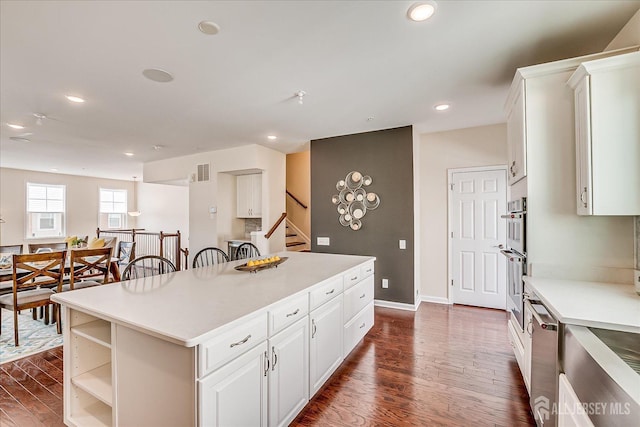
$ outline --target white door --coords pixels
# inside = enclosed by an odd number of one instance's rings
[[[342,295],[340,295],[310,313],[310,398],[315,394],[337,368],[343,360],[343,353],[342,349],[343,341],[343,306]]]
[[[287,426],[304,407],[308,401],[309,367],[309,356],[308,321],[306,317],[269,339],[269,343],[271,362],[271,370],[269,374],[269,427]]]
[[[503,169],[472,172],[456,172],[452,174],[450,225],[451,235],[452,277],[451,288],[454,303],[493,308],[506,309],[506,259],[500,252],[500,246],[506,243],[506,223],[499,215],[506,213],[506,173]]]
[[[199,381],[199,414],[200,426],[207,427],[242,426],[267,427],[267,379],[268,371],[266,343],[256,347]]]

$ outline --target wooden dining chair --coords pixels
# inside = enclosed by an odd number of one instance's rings
[[[63,251],[67,251],[67,245],[66,241],[61,243],[46,243],[28,244],[28,253],[37,253],[40,249],[40,252],[47,251],[45,252]]]
[[[218,248],[214,247],[210,247],[203,249],[196,254],[193,260],[192,267],[194,268],[201,267],[223,263],[228,262],[229,258],[226,253],[222,250]]]
[[[240,244],[237,249],[235,255],[236,260],[256,257],[262,256],[261,255],[257,247],[251,243],[246,243]]]
[[[4,245],[0,246],[0,253],[11,254],[22,254],[23,252],[23,246],[24,245],[21,244],[17,245]]]
[[[135,257],[135,250],[136,242],[118,241],[118,249],[117,254],[118,262],[117,260],[119,266],[125,268]]]
[[[21,310],[50,306],[50,296],[55,292],[51,289],[41,287],[47,285],[56,285],[58,289],[62,288],[63,282],[66,250],[46,253],[13,255],[13,293],[0,296],[0,309],[5,309],[13,311],[14,319],[14,341],[16,348],[19,344],[18,313]],[[49,321],[48,310],[45,310],[45,324]]]
[[[164,274],[176,271],[176,267],[170,260],[160,256],[152,255],[146,255],[133,260],[127,265],[122,274],[122,280],[127,280]]]

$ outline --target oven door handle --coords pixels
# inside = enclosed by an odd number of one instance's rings
[[[524,218],[524,214],[522,213],[507,213],[509,214],[501,215],[500,218],[505,219],[522,219]]]
[[[538,302],[534,300],[533,303],[530,299],[525,299],[524,302],[527,308],[531,311],[532,315],[540,326],[543,329],[551,331],[554,331],[558,329],[558,324],[543,304]],[[540,307],[544,310],[543,315],[549,320],[543,320],[541,313],[533,305]]]
[[[523,262],[523,257],[510,250],[506,249],[504,249],[500,251],[500,253],[507,257],[511,262]]]

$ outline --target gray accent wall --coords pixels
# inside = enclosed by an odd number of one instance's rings
[[[377,256],[375,275],[375,299],[414,305],[414,252],[413,147],[412,126],[399,128],[335,137],[311,141],[310,157],[311,173],[311,250],[315,252]],[[362,227],[358,232],[342,226],[338,221],[339,215],[335,206],[331,201],[332,195],[337,194],[336,183],[353,170],[372,177],[373,183],[365,189],[377,193],[382,201],[376,210],[368,210],[362,221]],[[330,246],[317,246],[317,237],[329,237]],[[380,284],[383,278],[389,279],[389,288],[384,290]],[[399,239],[406,239],[406,250],[399,249]]]

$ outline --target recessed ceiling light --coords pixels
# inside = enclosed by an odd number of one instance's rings
[[[419,22],[424,21],[430,18],[435,13],[437,6],[434,1],[428,1],[422,2],[414,3],[408,10],[407,14],[408,18],[414,21]]]
[[[142,74],[147,78],[153,81],[158,82],[164,83],[169,82],[173,80],[173,76],[165,70],[151,68],[143,70]]]
[[[132,152],[126,152],[123,154],[129,157],[134,156],[134,153]]]
[[[165,147],[162,145],[155,145],[154,144],[153,149],[157,151],[162,149]]]
[[[220,29],[219,25],[211,21],[203,21],[198,24],[198,29],[203,33],[207,35],[215,35],[219,33]]]
[[[366,121],[369,122],[373,121],[375,118],[372,116],[368,117],[367,117]]]
[[[66,98],[70,101],[76,103],[84,103],[85,101],[84,99],[76,96],[69,95],[65,95]]]
[[[269,135],[266,137],[270,140],[276,140],[277,138],[277,136],[273,135]]]
[[[8,123],[7,122],[7,126],[8,126],[13,129],[24,129],[24,126],[16,124]]]
[[[451,107],[450,104],[442,103],[444,104],[439,104],[434,106],[434,109],[438,111],[443,111],[447,110]]]
[[[31,140],[25,137],[13,136],[8,139],[18,142],[31,142]]]

